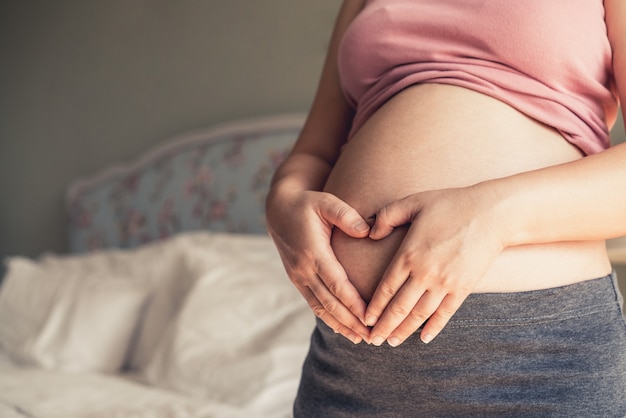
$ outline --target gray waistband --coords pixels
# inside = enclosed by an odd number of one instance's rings
[[[613,273],[604,277],[560,287],[523,292],[505,293],[483,293],[471,294],[452,318],[448,326],[469,326],[473,323],[480,326],[491,325],[506,325],[512,323],[546,321],[561,319],[567,317],[582,316],[621,306],[623,300],[617,286],[616,275]]]

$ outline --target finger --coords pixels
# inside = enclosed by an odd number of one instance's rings
[[[369,328],[365,326],[359,318],[355,315],[336,297],[328,290],[322,281],[319,279],[307,286],[314,297],[316,301],[314,311],[316,315],[326,322],[325,318],[331,317],[337,322],[332,328],[336,331],[342,330],[341,326],[348,328],[358,335],[364,338],[369,338]]]
[[[307,301],[315,316],[319,318],[336,333],[340,334],[354,343],[357,344],[362,341],[362,337],[348,326],[343,324],[326,310],[323,305],[309,288],[305,288],[301,290],[301,292]]]
[[[370,231],[369,238],[376,240],[382,239],[387,236],[397,227],[413,222],[420,209],[419,202],[416,197],[413,195],[391,203],[385,206],[378,211],[375,216],[375,222]]]
[[[403,254],[403,244],[400,248],[390,263],[375,291],[367,307],[365,314],[365,324],[369,326],[375,326],[378,320],[385,310],[391,301],[405,284],[408,280],[413,291],[418,292],[420,291],[414,287],[418,282],[413,277],[420,277],[418,276],[412,276],[411,270],[414,265],[412,261],[413,257],[409,254],[405,254],[401,256],[398,254]],[[417,302],[418,294],[413,303]]]
[[[309,286],[311,291],[319,302],[324,310],[326,312],[341,323],[362,336],[369,336],[369,328],[365,326],[359,318],[354,314],[322,284]]]
[[[359,319],[362,324],[365,324],[365,319],[366,303],[354,285],[349,279],[343,267],[334,256],[331,248],[329,248],[326,254],[331,254],[319,259],[316,263],[316,268],[318,276],[332,295],[333,295],[340,301],[343,306],[347,307],[350,312]]]
[[[329,313],[343,324],[348,326],[356,331],[361,335],[369,335],[369,329],[365,325],[365,313],[366,305],[360,293],[348,278],[348,276],[329,248],[327,255],[321,258],[316,261],[316,271],[314,279],[310,281],[305,285],[314,293],[316,298]]]
[[[445,299],[446,295],[437,292],[427,291],[421,297],[410,312],[398,327],[391,333],[387,339],[388,343],[393,347],[398,346],[419,329],[425,322],[429,321]]]
[[[438,304],[432,301],[433,295],[422,286],[414,281],[409,280],[400,290],[390,302],[373,328],[370,333],[373,345],[380,345],[392,335],[398,336],[406,338],[411,333],[418,329],[435,310]],[[405,327],[400,329],[399,335],[394,335],[404,323]],[[405,337],[404,330],[408,333]]]
[[[364,238],[369,235],[370,227],[360,214],[353,208],[335,196],[329,195],[327,200],[320,204],[320,216],[329,223],[335,226],[351,237],[358,238]]]
[[[432,316],[428,320],[421,331],[420,338],[426,344],[432,341],[443,329],[448,323],[467,297],[467,295],[456,295],[448,294],[443,300]]]

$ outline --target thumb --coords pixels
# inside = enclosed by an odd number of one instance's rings
[[[384,238],[393,232],[394,228],[411,223],[412,223],[419,212],[420,208],[419,203],[414,195],[413,195],[386,205],[377,212],[375,216],[375,222],[370,231],[369,237],[374,240],[379,240]]]
[[[356,238],[362,238],[367,237],[370,231],[370,227],[359,213],[353,208],[343,201],[336,197],[332,196],[332,198],[324,201],[320,208],[322,218],[326,220],[329,223],[337,227],[349,236]]]

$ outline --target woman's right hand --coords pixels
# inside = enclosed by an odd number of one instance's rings
[[[366,238],[369,233],[369,226],[354,208],[330,193],[297,189],[271,191],[267,201],[267,223],[268,231],[275,243],[289,278],[307,301],[314,313],[318,317],[331,328],[356,344],[369,337],[369,328],[364,325],[366,305],[335,256],[330,244],[331,234],[335,226],[353,238]]]

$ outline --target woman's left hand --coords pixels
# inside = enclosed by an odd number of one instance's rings
[[[428,343],[438,335],[484,275],[503,248],[499,226],[502,218],[493,214],[498,212],[497,200],[487,187],[471,187],[437,190],[417,193],[383,207],[376,215],[376,220],[369,237],[376,240],[387,237],[395,227],[410,223],[408,232],[389,265],[368,306],[366,313],[366,324],[373,327],[370,334],[370,342],[378,346],[386,340],[392,346],[398,346],[425,323],[420,335],[421,341]]]

